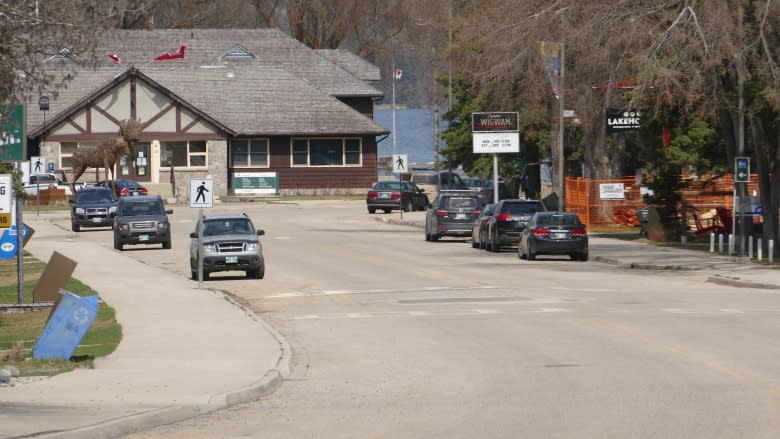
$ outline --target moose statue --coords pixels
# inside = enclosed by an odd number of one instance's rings
[[[71,183],[71,187],[74,194],[76,193],[76,182],[88,168],[104,168],[105,172],[105,180],[109,181],[108,174],[111,170],[111,186],[114,188],[116,162],[124,155],[134,156],[134,151],[133,144],[138,141],[142,128],[141,122],[134,119],[127,119],[119,123],[118,137],[105,141],[94,147],[77,148],[72,155],[72,160],[73,178]]]

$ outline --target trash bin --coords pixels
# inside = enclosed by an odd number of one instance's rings
[[[33,348],[33,359],[60,359],[69,360],[98,313],[99,295],[83,297],[61,289],[63,296],[57,305]]]
[[[649,213],[648,207],[643,208],[637,211],[637,217],[639,220],[640,229],[639,236],[647,238],[648,236],[648,223]]]

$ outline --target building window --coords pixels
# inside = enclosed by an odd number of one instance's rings
[[[313,138],[309,139],[292,139],[292,166],[357,166],[361,165],[361,140],[357,138]]]
[[[59,169],[72,169],[72,156],[75,151],[79,148],[96,148],[98,144],[95,142],[60,142],[59,159]]]
[[[207,158],[207,148],[206,141],[160,141],[160,167],[168,167],[172,165],[176,167],[205,167],[208,165]]]
[[[230,139],[230,154],[232,167],[269,167],[268,146],[269,142],[268,139]]]

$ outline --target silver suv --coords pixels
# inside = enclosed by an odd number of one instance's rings
[[[114,240],[114,248],[119,251],[123,250],[124,245],[131,244],[162,244],[163,249],[171,249],[171,234],[170,223],[167,215],[173,213],[173,209],[165,209],[161,195],[146,195],[144,196],[134,196],[120,197],[117,206],[117,215],[114,220],[113,230]]]
[[[201,254],[203,258],[202,272],[204,281],[208,279],[210,273],[229,271],[244,271],[247,277],[258,279],[263,279],[265,272],[265,267],[261,244],[258,237],[266,234],[263,230],[255,228],[250,218],[245,214],[225,214],[204,216],[202,224],[202,245],[199,245],[199,230],[201,226],[201,220],[197,222],[194,232],[190,233],[190,263],[192,279],[198,280],[198,259]]]

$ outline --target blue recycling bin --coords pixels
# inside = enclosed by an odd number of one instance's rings
[[[33,359],[60,359],[69,360],[98,313],[99,295],[82,297],[67,291],[62,290],[63,296],[43,330],[41,335],[36,342],[33,348]]]

